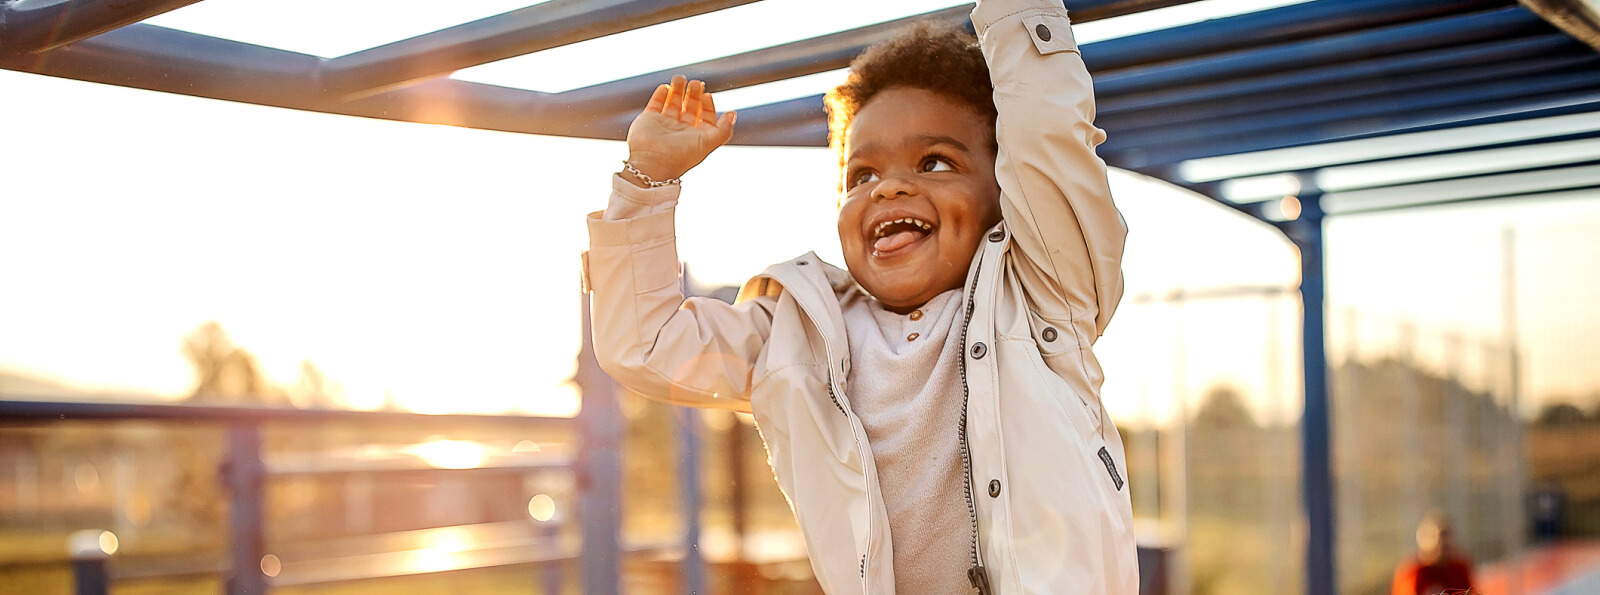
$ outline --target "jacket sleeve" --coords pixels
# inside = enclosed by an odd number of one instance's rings
[[[685,297],[680,286],[672,204],[679,189],[675,186],[643,190],[619,178],[613,178],[612,208],[589,215],[590,248],[584,255],[584,279],[591,296],[594,348],[600,366],[620,384],[648,397],[682,405],[750,411],[749,394],[753,365],[769,335],[775,298],[756,298],[733,306],[712,298]]]
[[[1039,316],[1092,327],[1091,343],[1103,332],[1123,294],[1121,263],[1127,228],[1111,197],[1105,164],[1094,152],[1106,135],[1093,124],[1095,109],[1092,84],[1060,0],[980,0],[972,16],[995,88],[997,151],[996,173],[1001,189],[1001,212],[1012,235],[1011,261]]]

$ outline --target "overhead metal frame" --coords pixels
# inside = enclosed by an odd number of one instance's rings
[[[1081,51],[1096,80],[1101,125],[1109,134],[1099,151],[1108,163],[1171,181],[1276,226],[1301,249],[1306,390],[1303,435],[1305,513],[1308,521],[1307,594],[1334,593],[1332,479],[1323,334],[1322,217],[1357,195],[1363,211],[1599,187],[1594,161],[1582,160],[1324,194],[1314,185],[1317,169],[1265,168],[1250,175],[1279,171],[1299,177],[1301,214],[1286,222],[1265,203],[1235,204],[1220,192],[1226,179],[1192,181],[1182,177],[1183,163],[1198,159],[1486,125],[1600,111],[1600,20],[1584,0],[1321,0],[1084,45]],[[858,51],[916,17],[966,23],[968,5],[553,94],[447,79],[459,69],[746,4],[755,0],[556,0],[331,59],[230,41],[137,23],[196,0],[0,0],[0,68],[89,81],[287,108],[537,134],[621,139],[637,105],[669,73],[705,78],[713,92],[734,89],[845,67]],[[826,122],[819,94],[744,109],[733,144],[825,146]],[[1079,23],[1186,3],[1193,0],[1063,0]],[[1441,193],[1433,199],[1386,202],[1381,193],[1466,186],[1476,181],[1496,192]],[[1322,167],[1472,151],[1484,146],[1345,159]],[[1531,146],[1600,135],[1587,130],[1488,145]]]

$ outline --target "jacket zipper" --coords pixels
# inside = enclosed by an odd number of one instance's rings
[[[833,353],[829,345],[825,342],[825,354],[828,359],[827,388],[831,400],[850,425],[858,456],[864,458],[870,456],[862,447],[861,440],[855,429],[855,422],[850,414],[843,406],[834,388],[835,377],[832,370]],[[866,571],[867,554],[862,555],[860,566],[863,593],[870,593],[870,586],[866,579]],[[803,301],[797,300],[803,312],[813,321],[824,320],[808,309]],[[872,520],[869,514],[869,538],[868,549],[871,549]]]
[[[972,564],[967,573],[970,582],[980,595],[990,595],[992,590],[986,570],[982,565],[979,553],[978,520],[973,492],[972,462],[967,430],[968,406],[970,399],[970,390],[967,374],[967,340],[968,330],[975,306],[976,289],[981,273],[981,258],[978,269],[974,272],[973,279],[967,299],[961,334],[962,350],[960,354],[959,370],[962,382],[963,396],[959,433],[959,442],[962,455],[964,482],[964,494],[968,506],[972,532],[971,553]]]

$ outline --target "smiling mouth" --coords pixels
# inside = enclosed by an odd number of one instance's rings
[[[881,222],[876,227],[874,232],[873,255],[882,257],[891,255],[914,244],[930,235],[933,229],[932,225],[920,219],[912,217],[906,217],[899,219]]]

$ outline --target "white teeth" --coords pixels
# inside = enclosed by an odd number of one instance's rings
[[[932,227],[930,223],[911,217],[906,217],[901,219],[885,221],[878,224],[875,230],[875,234],[881,237],[884,229],[891,225],[899,223],[905,223],[917,226],[925,231],[931,231]]]

